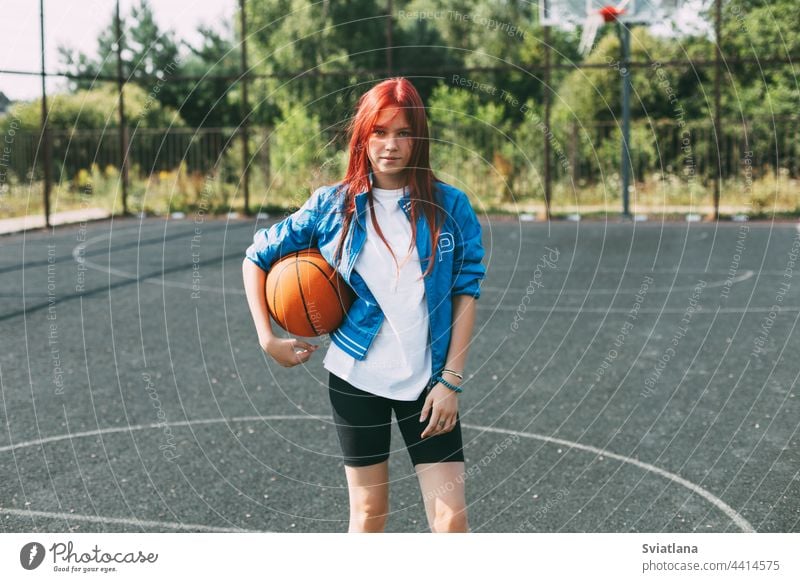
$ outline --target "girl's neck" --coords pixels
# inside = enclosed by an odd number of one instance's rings
[[[375,187],[387,190],[393,190],[405,187],[407,184],[407,176],[405,171],[400,173],[391,175],[385,175],[378,173],[373,173],[373,187]]]

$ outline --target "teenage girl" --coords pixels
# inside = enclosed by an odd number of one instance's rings
[[[314,202],[305,204],[280,228],[259,230],[243,264],[245,290],[262,349],[284,367],[306,363],[319,346],[295,338],[281,339],[273,334],[265,301],[264,284],[267,270],[281,247],[292,241],[319,246],[324,257],[342,273],[350,275],[349,283],[373,310],[351,308],[347,318],[363,318],[348,331],[335,330],[322,364],[328,372],[329,396],[345,467],[350,503],[349,532],[383,532],[389,511],[389,484],[388,463],[393,410],[419,480],[429,526],[433,532],[468,532],[459,398],[475,316],[478,280],[483,277],[480,227],[464,193],[436,179],[430,167],[428,129],[424,106],[414,86],[406,78],[394,78],[381,82],[362,96],[350,127],[349,165],[343,182],[316,191]],[[346,233],[356,232],[365,238],[351,267],[349,258],[340,267]],[[360,224],[355,199],[359,192],[366,198],[364,224]],[[373,336],[363,339],[375,318],[382,312],[382,322]],[[427,241],[417,237],[418,219],[436,227],[425,227]],[[335,245],[326,240],[325,233],[335,230],[340,234]],[[425,270],[420,257],[420,249],[431,249]],[[467,267],[464,255],[468,244],[472,246]],[[431,277],[427,294],[423,276]],[[362,344],[369,345],[364,354],[357,350]],[[322,191],[329,197],[316,197]]]

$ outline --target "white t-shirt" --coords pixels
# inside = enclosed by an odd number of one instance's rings
[[[389,190],[372,187],[375,215],[384,236],[394,252],[394,259],[373,225],[368,203],[366,213],[367,233],[366,240],[353,267],[365,281],[385,316],[384,321],[368,350],[364,360],[357,360],[331,342],[323,362],[324,368],[362,390],[392,399],[410,401],[416,400],[425,389],[430,379],[432,362],[428,334],[429,330],[428,311],[420,262],[416,245],[408,252],[412,237],[411,223],[398,203],[404,192],[404,188]]]

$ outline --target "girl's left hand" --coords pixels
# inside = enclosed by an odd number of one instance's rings
[[[458,397],[456,392],[438,382],[430,391],[425,401],[420,418],[420,422],[424,422],[426,418],[430,415],[430,421],[422,433],[420,437],[434,436],[449,432],[454,428],[457,421],[458,405]]]

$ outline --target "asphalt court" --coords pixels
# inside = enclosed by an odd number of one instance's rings
[[[800,297],[800,234],[796,223],[521,222],[482,218],[487,267],[460,409],[464,431],[470,527],[481,532],[653,531],[674,532],[797,532],[800,521],[800,408],[797,397]],[[347,531],[348,516],[346,480],[330,412],[322,350],[303,366],[285,370],[259,351],[241,283],[241,260],[257,224],[251,220],[192,220],[127,218],[0,238],[0,401],[7,430],[0,432],[0,531]],[[392,437],[389,531],[427,531],[418,484],[396,425]]]

